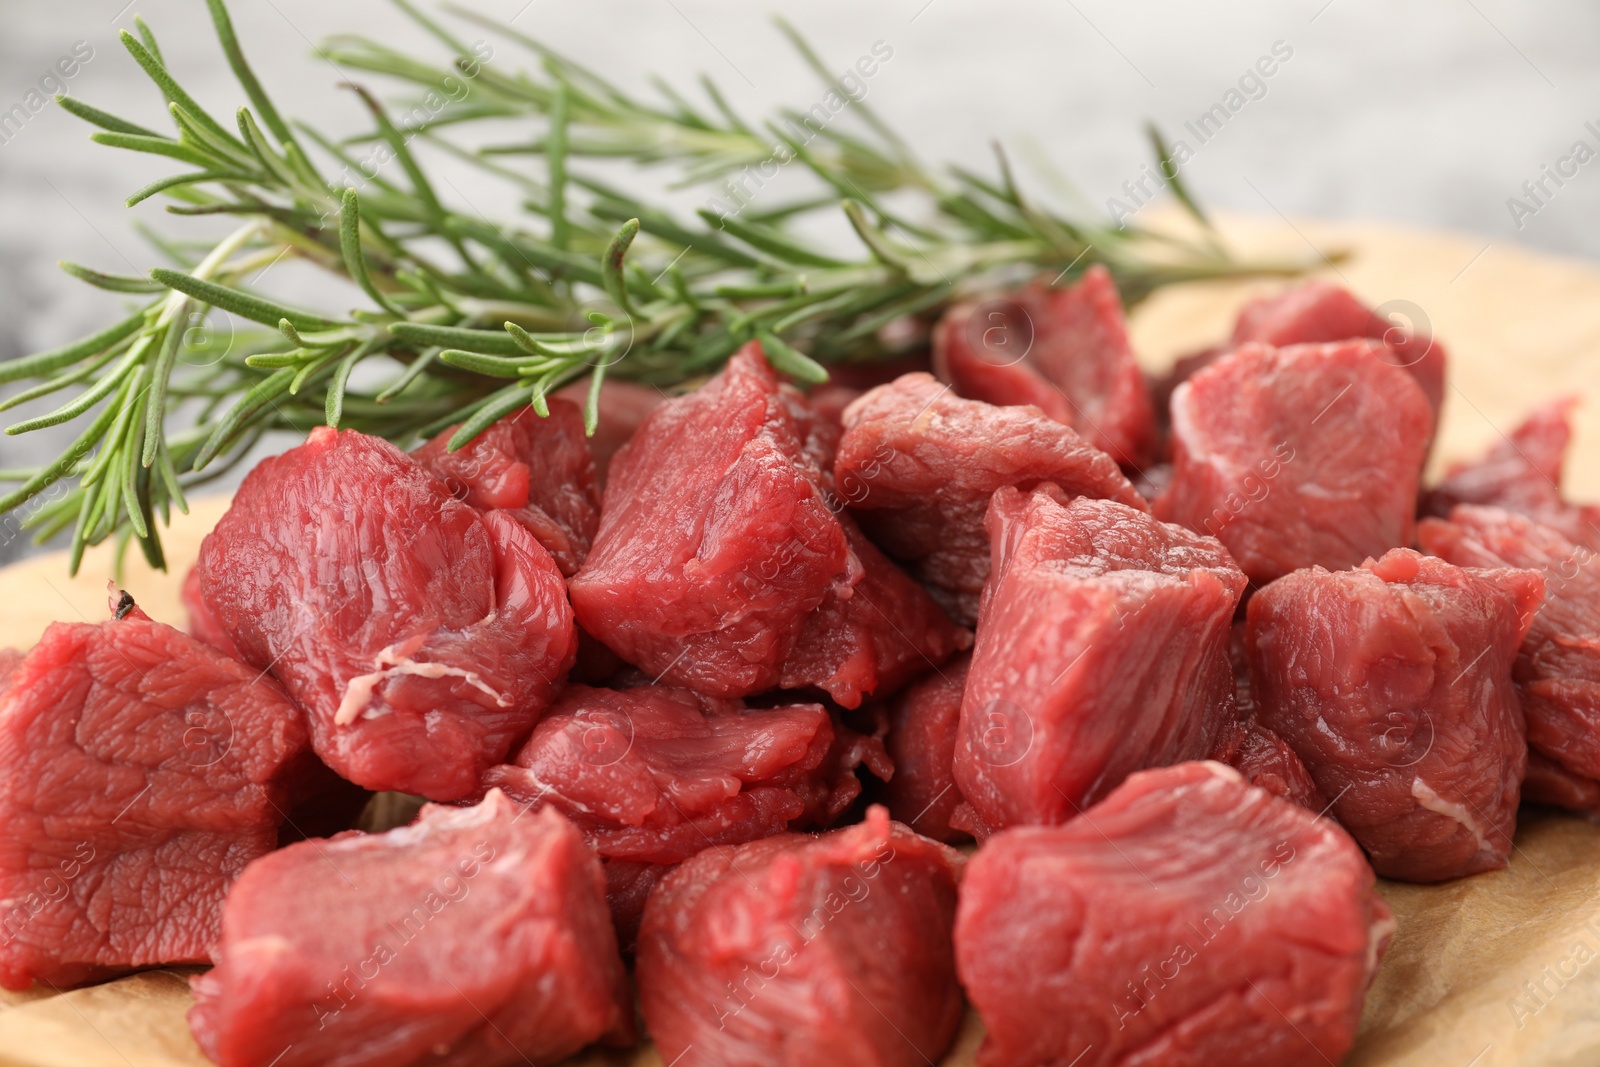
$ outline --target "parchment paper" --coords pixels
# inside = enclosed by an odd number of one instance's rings
[[[1360,1041],[1347,1062],[1353,1067],[1571,1067],[1600,1064],[1600,826],[1556,812],[1525,811],[1510,868],[1436,887],[1380,884],[1398,919],[1398,931],[1368,999]],[[1422,318],[1450,348],[1450,382],[1435,462],[1475,454],[1549,395],[1572,392],[1594,399],[1578,413],[1578,432],[1567,481],[1581,497],[1600,497],[1600,268],[1476,238],[1403,230],[1390,226],[1231,218],[1223,223],[1231,245],[1246,252],[1313,257],[1346,249],[1351,257],[1321,272],[1409,322]],[[183,1018],[189,1004],[186,970],[163,970],[68,993],[0,994],[0,1067],[174,1067],[206,1064],[190,1038]],[[79,577],[69,581],[62,556],[43,557],[0,571],[0,644],[29,646],[51,620],[103,620],[110,557],[91,550]],[[1281,282],[1187,286],[1163,292],[1141,307],[1132,321],[1135,344],[1152,369],[1226,335],[1240,302]],[[185,568],[226,502],[197,500],[190,516],[179,516],[168,538],[169,575],[153,573],[131,559],[123,584],[153,617],[182,626],[178,592]],[[647,1048],[634,1053],[588,1054],[574,1064],[657,1067],[661,1061]],[[981,1036],[981,1027],[971,1017],[945,1064],[968,1066]]]

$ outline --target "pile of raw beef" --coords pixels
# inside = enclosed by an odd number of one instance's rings
[[[947,1053],[969,1001],[987,1029],[983,1067],[1313,1063],[1345,1054],[1394,924],[1373,876],[1433,882],[1504,867],[1522,800],[1600,811],[1600,517],[1559,493],[1567,404],[1546,407],[1481,461],[1421,490],[1444,383],[1444,350],[1434,338],[1398,332],[1340,288],[1314,281],[1246,307],[1230,340],[1148,383],[1134,362],[1112,281],[1097,267],[1070,288],[1029,287],[998,302],[953,308],[930,329],[931,370],[847,368],[810,396],[780,381],[753,343],[697,390],[669,399],[627,384],[609,387],[594,441],[568,399],[507,418],[455,454],[439,438],[409,454],[363,434],[322,429],[249,475],[187,581],[191,637],[120,599],[109,622],[53,625],[31,652],[0,657],[0,985],[65,987],[155,965],[205,962],[189,1021],[202,1050],[224,1067],[551,1063],[595,1042],[627,1047],[648,1033],[666,1064],[922,1067]],[[405,806],[399,794],[432,802],[384,833],[372,811]]]

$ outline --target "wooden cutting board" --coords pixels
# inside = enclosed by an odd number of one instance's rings
[[[1347,1063],[1361,1067],[1587,1066],[1600,1062],[1600,828],[1574,816],[1527,812],[1509,869],[1439,886],[1381,885],[1400,927],[1369,997],[1360,1041]],[[1576,393],[1597,401],[1577,413],[1578,431],[1567,480],[1577,496],[1600,497],[1600,266],[1537,254],[1480,238],[1404,230],[1391,226],[1232,218],[1223,223],[1230,244],[1243,253],[1300,256],[1349,255],[1321,272],[1409,322],[1425,320],[1451,352],[1450,381],[1435,462],[1477,454],[1538,402],[1557,393]],[[187,972],[170,969],[63,994],[0,994],[0,1067],[174,1067],[206,1064],[186,1032]],[[30,646],[50,620],[104,619],[110,556],[91,550],[78,578],[68,579],[62,555],[45,555],[0,571],[0,645]],[[1240,303],[1281,283],[1191,285],[1164,291],[1139,309],[1132,323],[1136,346],[1153,369],[1227,334]],[[226,502],[197,500],[190,515],[177,517],[167,541],[173,572],[157,574],[131,559],[123,584],[154,618],[183,625],[178,593],[183,574]],[[585,1063],[658,1067],[661,1060],[645,1048],[637,1053],[580,1056]],[[946,1064],[970,1065],[982,1028],[970,1018]]]

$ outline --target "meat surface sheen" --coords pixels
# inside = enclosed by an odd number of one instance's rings
[[[1553,527],[1504,509],[1461,505],[1452,510],[1450,520],[1426,519],[1419,524],[1418,541],[1429,552],[1462,567],[1530,567],[1545,575],[1545,598],[1520,647],[1513,673],[1521,693],[1529,746],[1581,778],[1600,779],[1600,557],[1586,545],[1569,540]]]
[[[982,522],[993,490],[1009,485],[1026,490],[1048,480],[1070,495],[1111,499],[1142,509],[1147,507],[1114,461],[1070,428],[1034,407],[1003,407],[958,396],[928,374],[916,373],[877,388],[850,405],[844,413],[844,433],[833,467],[837,493],[890,555],[907,563],[956,620],[970,626],[976,620],[978,601],[989,570],[990,545]]]
[[[687,1053],[710,1064],[774,1067],[921,1067],[938,1062],[951,1042],[962,1014],[962,996],[956,981],[951,937],[961,856],[890,821],[884,808],[874,806],[863,823],[816,837],[788,834],[729,849],[709,848],[668,875],[650,898],[641,927],[636,975],[646,1025],[665,1064]]]
[[[131,607],[121,616],[99,625],[54,623],[26,657],[16,657],[0,696],[0,970],[0,987],[22,989],[36,979],[60,987],[147,966],[208,961],[228,886],[250,861],[274,849],[296,786],[314,766],[304,719],[275,681]]]
[[[199,563],[201,597],[212,618],[247,662],[276,676],[309,714],[316,751],[336,772],[365,787],[451,800],[472,795],[484,770],[501,760],[560,689],[575,655],[576,636],[562,577],[549,554],[520,523],[499,510],[481,514],[452,496],[442,480],[380,438],[325,428],[316,429],[304,445],[263,461],[244,481],[228,512],[202,545]]]
[[[1014,824],[1063,823],[1105,795],[1132,771],[1206,756],[1222,726],[1233,717],[1233,680],[1228,659],[1229,623],[1247,581],[1220,543],[1119,503],[1081,498],[1062,505],[1048,484],[1028,495],[1008,487],[995,492],[988,516],[994,559],[963,699],[954,765],[954,779],[977,819],[971,827],[980,834]]]
[[[969,834],[950,826],[950,817],[963,798],[954,781],[953,768],[963,694],[971,658],[965,655],[952,660],[897,694],[891,705],[889,731],[884,744],[895,769],[886,789],[890,815],[925,836],[949,843],[968,840]]]
[[[812,413],[801,395],[782,388],[755,343],[737,353],[723,372],[696,391],[657,408],[613,462],[598,534],[585,566],[568,584],[582,627],[655,679],[715,696],[740,697],[777,687],[818,686],[845,707],[856,707],[868,693],[885,691],[962,647],[967,636],[945,618],[934,602],[840,519],[824,467],[838,430]]]
[[[518,803],[556,807],[582,830],[588,842],[606,859],[668,864],[680,862],[708,847],[743,843],[787,830],[814,810],[843,809],[861,790],[852,768],[829,759],[837,734],[827,711],[817,703],[747,709],[737,700],[702,697],[687,689],[647,685],[618,691],[574,685],[549,710],[511,763],[489,770],[484,786],[502,789]]]
[[[950,383],[961,396],[1003,406],[1035,405],[1050,417],[1069,426],[1124,467],[1138,469],[1151,459],[1156,440],[1155,412],[1128,338],[1121,302],[1109,271],[1096,263],[1075,284],[1057,290],[1037,282],[1005,299],[951,307],[933,334],[934,367],[939,377]]]
[[[1569,503],[1561,492],[1565,454],[1571,439],[1570,415],[1578,400],[1572,396],[1551,401],[1534,411],[1506,437],[1495,443],[1480,461],[1454,464],[1440,484],[1423,496],[1422,513],[1445,519],[1456,505],[1465,504],[1495,507],[1525,515],[1561,532],[1568,540],[1600,550],[1600,507]]]
[[[1536,570],[1462,568],[1403,548],[1351,571],[1302,570],[1273,583],[1253,596],[1247,612],[1252,681],[1261,721],[1295,748],[1340,822],[1366,849],[1379,875],[1411,881],[1439,881],[1506,865],[1527,754],[1523,718],[1511,672],[1518,648],[1541,603],[1545,582]]]
[[[1169,488],[1153,505],[1156,516],[1220,538],[1253,582],[1264,583],[1313,564],[1340,570],[1412,542],[1418,483],[1433,429],[1432,409],[1412,377],[1380,357],[1386,350],[1380,342],[1359,340],[1279,349],[1251,343],[1204,369],[1176,390],[1172,399],[1174,470]]]
[[[202,1051],[222,1067],[406,1067],[475,1067],[554,1062],[596,1041],[625,1046],[635,1039],[631,998],[606,906],[604,874],[576,829],[554,810],[526,814],[497,792],[473,808],[424,807],[416,823],[382,834],[349,833],[327,840],[293,845],[251,864],[227,898],[217,967],[192,980],[196,999],[188,1020]]]
[[[458,427],[452,426],[413,452],[413,457],[443,480],[453,495],[481,511],[501,510],[525,526],[551,555],[564,576],[572,576],[584,560],[598,524],[601,494],[594,461],[585,432],[581,409],[569,400],[554,396],[548,400],[548,416],[540,417],[530,406],[499,420],[463,448],[452,454],[447,445]]]
[[[1204,761],[1137,773],[1080,819],[1059,827],[1019,827],[997,834],[971,860],[962,883],[955,937],[960,977],[988,1032],[977,1058],[979,1067],[1280,1067],[1340,1061],[1354,1040],[1366,990],[1395,925],[1386,904],[1374,891],[1374,875],[1353,841],[1334,823],[1248,785],[1230,768]]]

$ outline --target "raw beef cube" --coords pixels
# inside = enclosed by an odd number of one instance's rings
[[[842,809],[861,791],[852,766],[840,767],[830,758],[836,734],[828,712],[817,703],[748,709],[736,700],[703,697],[687,689],[645,685],[623,691],[574,685],[546,713],[512,764],[490,769],[483,786],[501,789],[519,803],[555,807],[571,819],[604,858],[669,864],[679,862],[712,845],[737,844],[783,832],[815,810]]]
[[[1528,755],[1528,767],[1522,790],[1522,799],[1527,802],[1547,804],[1586,814],[1593,819],[1600,818],[1600,781],[1575,774],[1556,761],[1545,756],[1536,750],[1530,749]]]
[[[1326,280],[1310,279],[1271,297],[1251,301],[1240,311],[1231,340],[1233,348],[1252,341],[1280,347],[1300,344],[1334,342],[1363,337],[1383,341],[1387,349],[1385,361],[1409,371],[1423,391],[1436,415],[1443,398],[1447,357],[1444,346],[1415,323],[1400,324],[1375,313],[1345,289]]]
[[[1437,416],[1443,398],[1447,357],[1445,347],[1424,330],[1377,315],[1346,290],[1325,280],[1312,279],[1274,295],[1251,301],[1241,310],[1230,340],[1178,359],[1168,371],[1150,384],[1158,417],[1166,418],[1175,388],[1198,372],[1243,345],[1254,342],[1280,347],[1367,338],[1385,343],[1384,361],[1407,370],[1416,380]]]
[[[263,461],[244,481],[228,512],[202,545],[199,564],[203,604],[245,661],[276,676],[310,715],[315,750],[329,766],[359,785],[451,801],[474,794],[483,771],[501,760],[563,685],[575,653],[575,631],[562,577],[549,554],[522,525],[499,510],[483,514],[452,497],[444,482],[387,442],[352,431],[324,429],[314,430],[304,445]]]
[[[1009,487],[996,491],[988,514],[995,558],[963,699],[954,765],[954,779],[976,817],[962,825],[980,834],[1013,824],[1065,823],[1139,769],[1203,757],[1211,752],[1221,727],[1233,718],[1233,680],[1228,658],[1229,624],[1247,581],[1218,542],[1116,502],[1080,498],[1061,505],[1046,485],[1028,495]]]
[[[1296,749],[1337,818],[1367,851],[1378,874],[1410,881],[1437,881],[1505,866],[1527,757],[1523,717],[1510,669],[1543,595],[1543,578],[1532,570],[1462,568],[1403,548],[1351,571],[1302,570],[1269,585],[1251,599],[1247,615],[1252,678],[1261,721]]]
[[[1235,771],[1213,762],[1191,763],[1135,774],[1085,816],[1063,826],[1014,828],[992,838],[970,862],[963,882],[955,936],[960,977],[988,1032],[977,1058],[978,1067],[1124,1067],[1262,1067],[1339,1062],[1355,1038],[1365,993],[1394,928],[1390,910],[1374,890],[1374,874],[1351,839],[1331,821],[1247,785]]]
[[[1463,567],[1527,567],[1544,573],[1546,596],[1521,645],[1513,673],[1520,690],[1529,747],[1555,761],[1577,776],[1600,779],[1600,559],[1591,548],[1567,539],[1554,528],[1507,510],[1466,505],[1455,507],[1448,522],[1429,518],[1419,524],[1418,540],[1427,551]]]
[[[1571,434],[1569,415],[1578,400],[1569,397],[1553,401],[1534,411],[1521,425],[1492,447],[1481,461],[1453,465],[1442,482],[1423,497],[1423,513],[1444,519],[1458,503],[1491,506],[1526,515],[1561,532],[1568,539],[1591,548],[1600,548],[1600,507],[1570,504],[1561,493],[1563,463]]]
[[[951,943],[960,855],[889,820],[884,808],[873,807],[864,823],[817,837],[788,834],[730,849],[710,848],[668,875],[648,901],[641,930],[636,973],[644,1018],[664,1064],[690,1051],[706,1064],[758,1064],[771,1067],[920,1067],[940,1061],[963,1014]]]
[[[188,1020],[202,1051],[221,1067],[401,1067],[412,1064],[465,1067],[554,1062],[596,1041],[625,1046],[634,1040],[631,998],[606,906],[604,875],[576,829],[554,811],[524,814],[501,794],[492,791],[476,808],[424,807],[416,823],[381,834],[346,833],[328,841],[295,844],[251,864],[226,899],[217,968],[192,980],[196,999]]]
[[[581,565],[598,526],[601,494],[579,406],[557,396],[548,400],[548,416],[540,417],[530,406],[498,421],[470,443],[452,454],[447,444],[458,427],[450,427],[411,454],[423,465],[442,479],[454,496],[481,511],[501,510],[524,525],[547,550],[566,577],[574,574]]]
[[[603,382],[598,407],[598,419],[595,433],[588,442],[600,484],[605,483],[612,458],[631,438],[638,427],[655,408],[672,399],[658,388],[608,376]],[[586,401],[590,385],[589,380],[581,380],[559,390],[554,395],[582,406]]]
[[[799,394],[783,388],[754,343],[736,354],[723,372],[700,389],[657,409],[615,459],[597,536],[585,566],[568,584],[582,626],[655,679],[715,696],[742,697],[777,687],[818,686],[846,707],[856,707],[867,692],[881,692],[960,648],[965,637],[924,593],[880,556],[864,562],[875,554],[834,514],[830,480],[819,463],[830,455],[836,428],[811,412]]]
[[[937,326],[933,338],[934,366],[940,378],[951,383],[961,396],[1000,405],[1035,405],[1052,418],[1077,430],[1090,443],[1130,469],[1140,468],[1151,458],[1157,433],[1150,397],[1127,336],[1121,302],[1111,276],[1103,266],[1094,265],[1074,285],[1057,290],[1036,282],[1008,299],[952,307]]]
[[[910,374],[870,392],[845,410],[845,430],[833,467],[837,492],[890,554],[907,562],[957,621],[970,625],[976,619],[978,602],[989,568],[990,546],[982,523],[992,493],[1002,485],[1030,489],[1042,482],[1053,482],[1069,494],[1111,499],[1142,509],[1147,507],[1111,457],[1088,444],[1078,433],[1032,407],[1003,407],[959,397],[927,374]]]
[[[1186,381],[1172,396],[1174,471],[1169,490],[1154,504],[1156,516],[1220,538],[1253,582],[1265,583],[1301,567],[1319,565],[1340,570],[1412,541],[1418,484],[1433,426],[1432,411],[1413,378],[1381,359],[1382,345],[1360,340],[1280,349],[1249,344]]]
[[[274,681],[179,631],[149,619],[124,596],[116,618],[98,625],[56,623],[15,666],[0,698],[0,958],[0,987],[23,990],[34,980],[61,987],[145,966],[206,961],[217,934],[224,893],[246,864],[274,849],[295,789],[313,764],[304,718]]]
[[[1270,295],[1253,299],[1240,308],[1230,341],[1235,346],[1249,342],[1258,342],[1278,347],[1295,344],[1332,342],[1362,337],[1381,337],[1388,324],[1343,287],[1323,279],[1309,279]]]
[[[962,798],[952,775],[963,694],[971,658],[964,655],[935,670],[897,695],[892,702],[890,726],[885,745],[894,769],[887,788],[888,808],[897,819],[923,835],[949,843],[967,840],[968,834],[951,827],[949,819]]]

